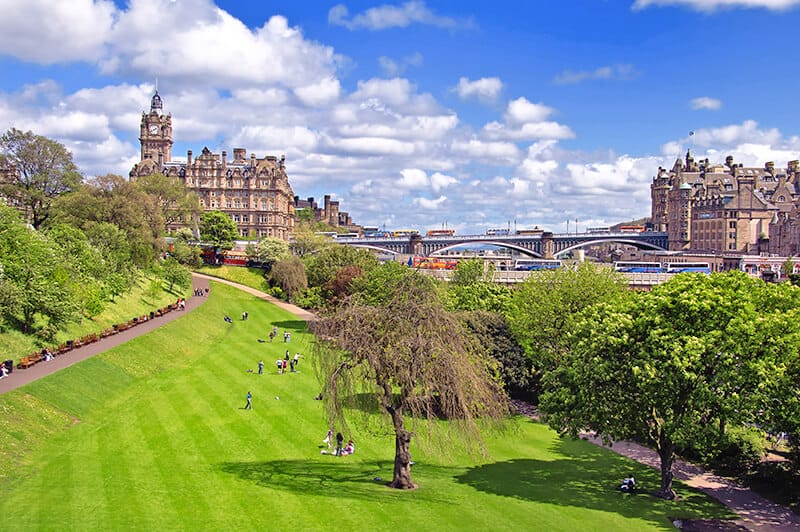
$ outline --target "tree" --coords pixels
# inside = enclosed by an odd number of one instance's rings
[[[535,272],[514,292],[508,313],[509,323],[515,336],[532,360],[536,371],[541,373],[557,367],[566,355],[568,335],[572,328],[572,322],[581,310],[593,304],[604,301],[611,301],[627,296],[630,292],[623,278],[611,269],[582,262],[577,269],[562,268],[558,270]]]
[[[281,239],[270,237],[265,237],[258,242],[255,251],[255,258],[261,262],[270,265],[274,264],[279,261],[289,257],[289,243]]]
[[[751,279],[741,271],[725,274],[682,274],[647,293],[589,307],[574,321],[569,356],[545,376],[541,408],[552,427],[575,436],[583,429],[595,431],[607,441],[634,438],[654,446],[661,461],[661,485],[657,495],[670,499],[674,497],[672,468],[678,446],[690,445],[698,427],[717,424],[723,432],[726,422],[739,424],[759,420],[765,404],[773,397],[767,383],[784,372],[779,362],[789,353],[796,357],[800,344],[800,333],[784,325],[800,313],[788,303],[797,297],[787,292],[781,297],[770,297],[762,281]]]
[[[26,334],[35,332],[48,339],[69,321],[77,317],[80,309],[79,303],[70,280],[69,258],[46,235],[25,226],[15,211],[8,207],[0,206],[0,256],[2,260],[2,298],[4,303],[0,310],[4,321],[13,324]]]
[[[233,241],[239,236],[237,225],[230,216],[220,211],[204,211],[201,216],[200,235],[202,241],[213,246],[217,249],[231,249],[233,246]]]
[[[306,264],[306,270],[310,286],[320,286],[328,290],[327,285],[335,279],[337,271],[346,266],[358,266],[364,273],[377,267],[380,263],[370,251],[353,247],[340,245],[334,245],[321,250],[307,259]]]
[[[17,201],[23,206],[29,222],[37,229],[49,218],[51,204],[55,198],[65,193],[75,190],[81,181],[81,177],[69,151],[60,143],[42,136],[36,135],[30,131],[26,132],[11,128],[0,139],[0,166],[9,166],[12,170],[10,175],[11,181],[2,185],[0,189],[4,195]]]
[[[477,259],[470,259],[468,260],[459,262],[454,272],[450,281],[454,286],[466,286],[475,284],[482,281],[491,281],[494,270],[494,264],[488,263],[488,271],[484,261]]]
[[[194,226],[195,217],[201,210],[198,198],[193,192],[187,190],[183,182],[176,177],[169,177],[162,174],[147,175],[136,178],[136,185],[151,198],[159,212],[163,231],[177,223],[190,223]]]
[[[374,398],[392,425],[395,437],[395,454],[393,476],[390,487],[404,489],[416,488],[411,476],[410,445],[414,432],[406,427],[406,419],[426,423],[429,431],[444,430],[446,438],[461,428],[471,435],[470,442],[479,437],[478,421],[503,418],[508,410],[499,380],[492,375],[486,356],[481,358],[479,347],[454,316],[443,310],[430,280],[415,272],[402,277],[387,294],[385,306],[362,305],[353,297],[339,307],[335,314],[322,319],[313,325],[318,340],[319,356],[315,358],[323,383],[323,397],[331,423],[344,422],[345,409],[361,392]],[[451,420],[445,427],[433,421],[441,418]]]
[[[167,257],[162,264],[162,270],[164,279],[169,285],[168,290],[172,291],[174,286],[184,289],[190,286],[192,282],[191,272],[187,268],[182,265],[173,257]]]
[[[324,249],[335,245],[335,242],[330,238],[324,235],[316,234],[309,223],[303,223],[296,226],[292,234],[292,240],[290,243],[290,250],[293,255],[303,258],[308,257]]]
[[[270,277],[273,284],[280,287],[283,293],[290,299],[296,294],[306,289],[308,285],[304,265],[300,259],[296,257],[291,257],[276,262],[270,272]]]

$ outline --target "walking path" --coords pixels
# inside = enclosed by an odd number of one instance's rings
[[[760,532],[775,531],[800,531],[800,517],[781,505],[770,502],[748,489],[737,485],[729,480],[705,471],[697,466],[677,459],[673,469],[675,478],[717,499],[742,517],[735,523],[747,529]],[[41,362],[25,370],[16,370],[8,377],[0,380],[0,394],[7,392],[112,348],[184,315],[206,301],[206,296],[192,296],[187,302],[185,311],[176,310],[91,344],[75,349],[48,362]],[[277,299],[258,290],[229,281],[197,273],[193,275],[193,287],[205,291],[211,280],[233,286],[276,305],[306,321],[316,319],[313,313]],[[654,468],[659,469],[659,459],[655,451],[632,442],[616,442],[609,448],[617,453]],[[528,405],[515,402],[520,412],[535,419],[535,411]],[[584,439],[601,446],[601,441],[589,434],[583,434]]]
[[[186,300],[186,311],[175,310],[164,315],[144,322],[114,335],[103,338],[95,342],[72,350],[64,354],[57,356],[49,362],[40,362],[26,369],[16,369],[7,377],[0,380],[0,394],[5,393],[115,347],[143,334],[147,333],[191,311],[207,300],[206,296],[192,296]],[[193,276],[193,288],[205,291],[210,285],[210,280],[231,285],[276,305],[306,321],[313,319],[315,315],[303,309],[277,299],[262,292],[236,283],[202,274],[195,274]]]
[[[733,523],[749,530],[761,532],[776,531],[800,531],[800,516],[785,507],[767,500],[747,488],[740,486],[728,479],[706,471],[696,465],[680,460],[676,460],[673,467],[674,478],[682,481],[689,486],[695,488],[720,501],[741,517]],[[656,451],[632,442],[622,441],[613,443],[609,449],[621,455],[660,471],[660,460]],[[521,413],[533,419],[539,419],[533,408],[515,401],[514,404]],[[594,444],[604,446],[600,439],[589,433],[582,433],[581,437]]]

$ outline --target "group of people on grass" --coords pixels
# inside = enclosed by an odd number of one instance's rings
[[[345,456],[354,454],[355,450],[353,439],[348,440],[348,443],[343,447],[344,438],[341,432],[337,432],[335,438],[336,442],[336,446],[332,454],[335,456]],[[333,444],[332,440],[333,438],[333,429],[329,429],[322,443],[327,445],[327,450],[323,449],[321,454],[328,454]]]

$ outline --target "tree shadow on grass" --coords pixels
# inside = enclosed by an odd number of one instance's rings
[[[349,462],[347,457],[342,458],[330,456],[331,462],[303,460],[283,460],[252,462],[226,462],[218,465],[223,472],[235,475],[246,481],[269,488],[305,494],[364,500],[385,500],[393,499],[399,494],[408,492],[389,488],[385,485],[391,480],[393,461],[359,462]],[[425,465],[425,475],[428,478],[434,477],[453,478],[454,471],[450,468]],[[436,500],[436,494],[429,492],[415,492],[415,498],[423,498],[427,500]],[[382,481],[376,481],[375,477],[381,477]]]
[[[680,499],[676,501],[666,501],[655,497],[650,494],[658,489],[660,479],[657,471],[604,451],[600,448],[591,449],[590,444],[559,439],[555,446],[567,458],[554,460],[518,459],[476,466],[457,476],[456,480],[483,492],[523,500],[591,509],[615,513],[627,518],[642,518],[654,522],[667,523],[668,517],[698,517],[730,519],[735,517],[727,510],[705,495],[680,484]],[[636,494],[620,493],[616,488],[622,478],[633,473],[640,488]]]

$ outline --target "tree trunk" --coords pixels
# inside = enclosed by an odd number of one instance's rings
[[[389,486],[398,489],[414,489],[418,486],[412,481],[411,474],[411,457],[409,449],[411,438],[411,433],[405,430],[401,408],[389,407],[387,411],[391,414],[396,436],[396,446],[394,466],[393,479]]]
[[[675,446],[670,439],[666,436],[662,427],[659,432],[658,445],[658,452],[660,459],[661,483],[659,491],[654,494],[658,497],[669,500],[675,499],[676,495],[672,488],[673,480],[672,468],[675,458]]]

